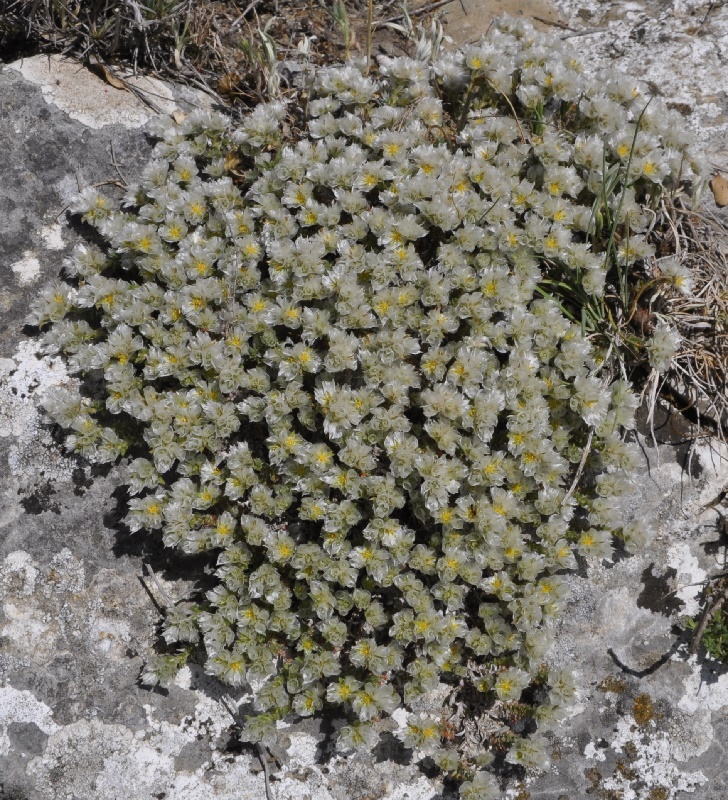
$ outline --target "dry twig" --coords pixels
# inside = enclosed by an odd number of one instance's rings
[[[728,602],[728,581],[724,578],[719,581],[714,596],[705,605],[702,610],[698,624],[693,633],[689,650],[691,655],[695,654],[701,641],[707,627],[714,615],[721,607],[724,603]]]

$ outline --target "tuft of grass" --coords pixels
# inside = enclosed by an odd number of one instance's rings
[[[621,186],[621,198],[630,185],[625,178],[632,163],[632,153],[623,172],[616,168],[607,171],[603,187],[604,199],[596,198],[592,214],[591,242],[595,252],[601,251],[608,269],[607,290],[603,296],[588,296],[569,273],[554,272],[541,283],[541,293],[557,301],[562,311],[573,321],[581,324],[583,333],[598,342],[616,358],[619,370],[648,400],[650,420],[657,400],[664,401],[698,427],[698,436],[707,433],[725,441],[728,423],[728,262],[725,245],[728,235],[728,224],[720,217],[687,198],[683,192],[658,192],[653,199],[653,219],[645,240],[654,247],[656,257],[627,267],[618,259],[617,245],[630,239],[630,226],[618,223],[622,200],[613,212],[605,199]],[[658,375],[649,364],[649,338],[661,322],[667,324],[679,334],[680,345],[668,368]],[[690,276],[691,286],[686,291],[675,276],[660,268],[664,259],[676,258]]]
[[[695,617],[687,620],[684,627],[693,634],[689,652],[695,653],[700,645],[704,647],[710,657],[728,664],[728,581],[724,575],[715,580],[710,581],[706,588],[701,612]]]
[[[331,6],[326,5],[320,0],[319,1],[322,7],[329,13],[336,23],[340,31],[344,43],[345,51],[345,60],[348,60],[350,56],[352,33],[349,15],[346,6],[342,0],[335,0]]]
[[[728,223],[707,208],[697,212],[689,209],[679,200],[672,202],[665,198],[659,212],[660,216],[671,223],[665,230],[660,246],[665,250],[681,253],[693,276],[694,286],[689,294],[652,292],[644,302],[650,312],[668,315],[682,337],[683,345],[677,355],[662,387],[663,396],[689,420],[724,441],[728,430],[728,262],[725,244],[728,234]]]
[[[392,0],[371,4],[371,9],[343,0],[211,0],[201,3],[185,0],[0,0],[0,62],[40,53],[56,53],[86,61],[147,74],[200,89],[213,97],[220,105],[230,107],[235,117],[263,101],[292,95],[301,87],[293,85],[300,70],[281,69],[280,62],[305,62],[304,67],[341,61],[343,40],[345,59],[371,48],[373,21]],[[366,43],[357,44],[357,31],[367,31]],[[390,35],[388,49],[399,49]]]
[[[728,663],[728,613],[724,610],[720,610],[714,614],[710,622],[705,628],[701,641],[702,644],[711,658]],[[687,626],[688,630],[695,630],[697,626],[696,620],[691,619]]]

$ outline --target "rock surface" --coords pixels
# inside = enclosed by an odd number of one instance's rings
[[[65,223],[63,208],[80,186],[135,179],[151,149],[141,127],[151,112],[135,96],[112,88],[80,68],[42,58],[0,70],[0,214],[4,268],[0,273],[0,654],[0,799],[5,800],[109,800],[132,797],[136,800],[258,800],[266,795],[258,756],[236,743],[231,717],[221,700],[225,687],[186,667],[170,691],[150,691],[137,681],[145,658],[153,649],[160,587],[176,600],[185,595],[201,565],[193,558],[169,553],[150,537],[128,534],[120,523],[124,496],[114,470],[98,469],[66,455],[54,429],[39,416],[39,401],[44,391],[68,379],[60,361],[39,357],[35,341],[23,332],[23,320],[35,291],[58,272],[61,260],[80,234]],[[576,668],[580,686],[577,703],[552,744],[552,768],[507,789],[507,798],[554,800],[588,797],[629,800],[723,800],[728,794],[725,749],[728,745],[728,672],[705,660],[687,657],[674,630],[675,615],[695,612],[700,580],[721,567],[726,541],[721,536],[721,507],[708,507],[728,485],[728,451],[705,442],[690,447],[676,420],[660,419],[655,431],[660,446],[641,436],[645,460],[635,504],[656,536],[643,553],[571,577],[572,596],[551,660]],[[567,37],[588,27],[593,33],[573,37],[574,46],[595,64],[610,64],[654,82],[661,93],[685,112],[712,160],[726,165],[728,6],[689,0],[602,3],[597,0],[558,0],[545,17],[569,27],[553,29]],[[306,798],[326,800],[445,800],[450,796],[435,777],[391,741],[364,757],[331,757],[325,726],[309,723],[282,727],[273,783],[276,800]],[[153,87],[166,111],[205,101],[166,87]],[[144,563],[152,567],[160,583],[143,579]]]

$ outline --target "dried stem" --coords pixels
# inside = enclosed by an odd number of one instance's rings
[[[719,582],[717,592],[709,602],[703,607],[698,624],[693,634],[689,650],[691,655],[695,654],[707,627],[714,615],[718,610],[728,599],[728,582],[725,578]]]

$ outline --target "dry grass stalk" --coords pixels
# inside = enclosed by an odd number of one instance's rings
[[[687,296],[674,292],[651,298],[650,302],[675,326],[683,338],[683,345],[666,380],[662,390],[663,396],[691,421],[707,429],[725,441],[728,427],[728,259],[728,222],[709,210],[691,211],[678,202],[674,205],[663,204],[661,213],[671,221],[665,243],[671,252],[681,253],[684,265],[689,266],[694,277],[694,289]]]
[[[273,42],[277,61],[294,61],[303,57],[312,64],[335,63],[341,59],[341,31],[331,25],[331,14],[336,10],[329,0],[219,0],[201,3],[190,0],[85,0],[81,3],[70,0],[0,0],[0,59],[10,60],[38,52],[57,53],[141,72],[198,88],[237,113],[268,98],[268,81],[260,79],[263,71],[271,72],[266,55],[266,41]],[[338,0],[338,14],[352,29],[344,46],[368,39],[368,8],[353,0]],[[372,3],[372,14],[379,17],[394,4],[394,0]],[[276,85],[282,77],[281,91],[286,94],[285,74],[269,76]],[[389,31],[381,36],[397,37]]]

